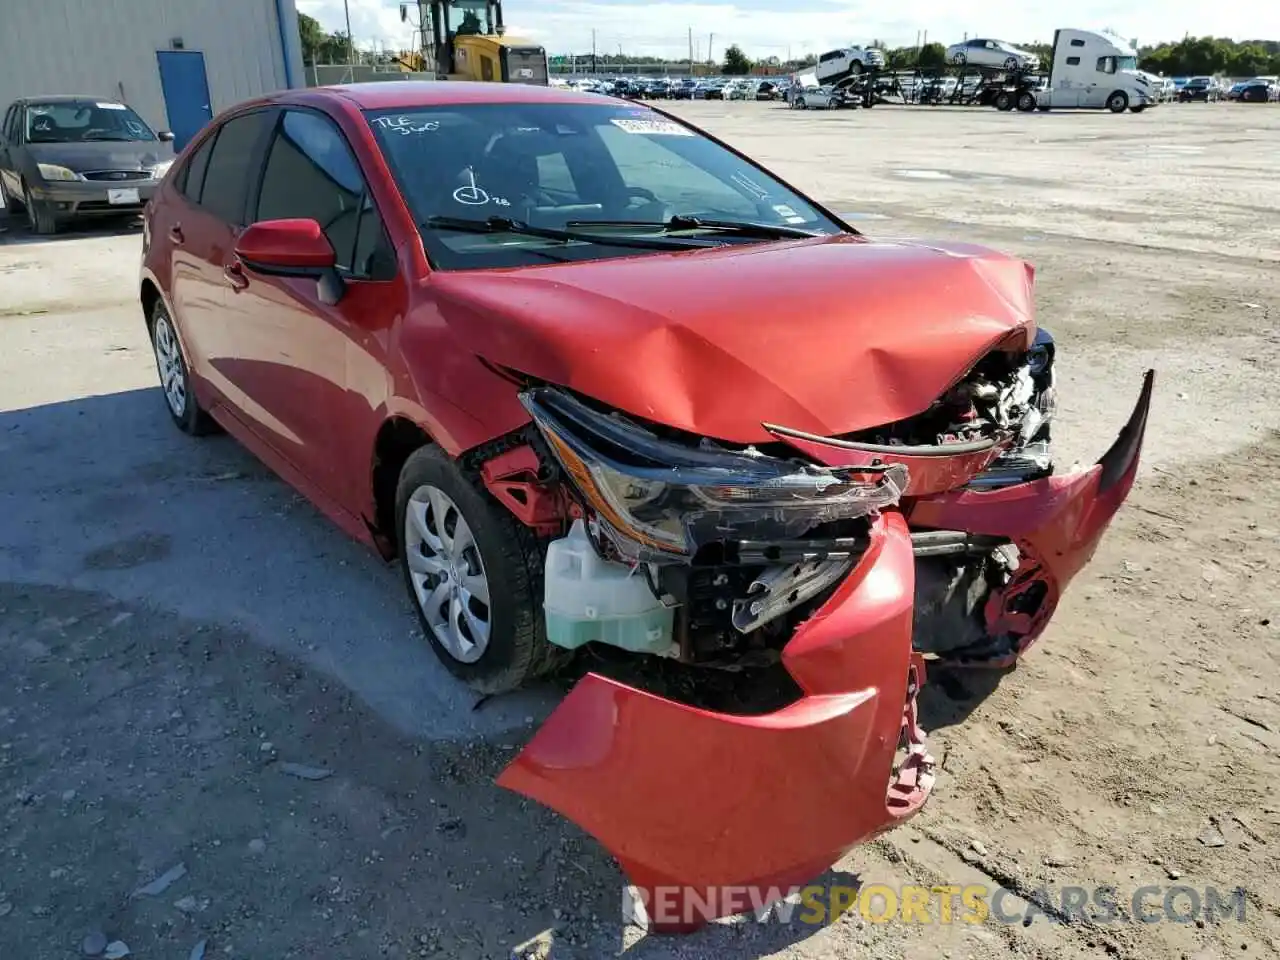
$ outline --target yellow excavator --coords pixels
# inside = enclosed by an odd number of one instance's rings
[[[433,54],[435,72],[440,79],[521,83],[547,86],[549,72],[546,51],[542,46],[508,36],[504,25],[501,0],[417,0],[424,48]],[[402,8],[402,18],[406,17],[406,3]]]

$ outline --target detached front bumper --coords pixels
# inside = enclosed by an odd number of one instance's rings
[[[865,557],[821,610],[798,630],[783,652],[784,663],[804,693],[798,701],[771,715],[742,717],[708,712],[660,698],[591,673],[581,680],[497,782],[543,803],[585,828],[615,856],[644,902],[650,922],[657,930],[691,929],[717,916],[762,906],[815,877],[855,845],[899,823],[919,809],[932,786],[930,765],[914,722],[914,697],[922,673],[911,651],[914,557],[905,518],[895,511],[878,519]],[[905,729],[914,747],[896,778],[894,759]]]
[[[799,701],[765,716],[733,716],[687,707],[591,673],[582,679],[499,778],[497,783],[551,807],[589,831],[618,861],[641,899],[652,928],[671,931],[693,929],[716,917],[758,909],[812,880],[854,846],[903,822],[919,810],[933,787],[933,770],[915,714],[916,695],[924,679],[924,662],[912,649],[915,560],[909,524],[1011,538],[1026,559],[991,611],[991,628],[1019,632],[1018,654],[1039,634],[1066,584],[1087,561],[1134,481],[1148,416],[1153,375],[1148,373],[1136,408],[1111,449],[1089,470],[989,492],[966,491],[915,500],[908,511],[885,510],[872,525],[869,547],[849,576],[812,618],[799,628],[782,652],[783,663],[802,691]],[[1039,616],[1025,617],[1019,604],[1032,583],[1044,584]]]

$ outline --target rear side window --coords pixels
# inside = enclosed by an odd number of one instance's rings
[[[216,132],[204,141],[191,156],[180,176],[178,188],[188,199],[195,203],[199,203],[212,148],[217,136]]]
[[[334,122],[312,111],[286,110],[268,151],[255,220],[302,218],[317,220],[335,250],[337,266],[357,277],[387,280],[389,268],[394,275],[394,264],[380,217],[352,151]]]
[[[247,197],[252,179],[251,164],[268,115],[263,111],[235,117],[221,126],[207,161],[207,168],[201,188],[199,203],[212,215],[229,224],[244,225]]]
[[[1069,65],[1079,65],[1081,61],[1081,58],[1077,56],[1067,57],[1066,63]]]

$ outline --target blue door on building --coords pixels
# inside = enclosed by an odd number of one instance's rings
[[[174,148],[179,151],[194,137],[213,116],[204,58],[200,51],[157,51],[160,77],[170,130],[174,133]]]

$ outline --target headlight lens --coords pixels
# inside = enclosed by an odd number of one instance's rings
[[[51,164],[40,163],[37,164],[41,177],[47,181],[76,181],[81,179],[79,175],[70,169],[63,166]]]
[[[539,387],[520,396],[562,466],[597,513],[623,555],[649,561],[688,559],[703,543],[729,539],[761,540],[796,537],[820,523],[863,516],[898,502],[907,485],[906,467],[827,469],[750,453],[694,447],[660,438],[640,427],[599,413],[560,391]]]
[[[167,173],[173,165],[173,160],[168,160],[157,164],[151,168],[151,173],[152,179],[161,180]]]

